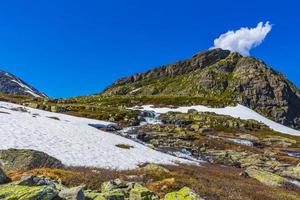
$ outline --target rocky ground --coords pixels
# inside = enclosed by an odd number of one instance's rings
[[[299,199],[300,195],[300,189],[292,184],[286,182],[282,182],[278,185],[269,185],[270,181],[278,183],[277,177],[264,172],[252,170],[245,170],[232,167],[228,167],[215,164],[203,163],[198,166],[180,165],[182,166],[160,166],[152,164],[147,164],[133,170],[123,171],[117,171],[104,169],[90,168],[71,168],[62,166],[59,168],[48,168],[58,162],[47,155],[43,153],[43,160],[51,160],[51,162],[40,163],[40,166],[25,165],[22,163],[31,163],[30,160],[34,160],[34,157],[27,156],[19,158],[17,163],[7,157],[1,157],[2,166],[7,170],[0,170],[0,198],[6,200],[19,199],[23,200],[50,199],[72,199],[79,200],[88,199],[105,200],[103,199],[118,200],[127,199],[138,200],[142,199],[147,200],[160,199],[171,200],[176,199],[180,200],[223,199],[230,199],[234,200],[243,199],[268,199],[272,200],[285,199]],[[20,151],[19,155],[32,155],[33,151],[23,150],[17,150],[9,149],[6,153],[16,152]],[[253,175],[268,180],[268,184],[255,180]]]
[[[63,198],[68,199],[84,198],[89,199],[196,199],[202,198],[207,200],[224,199],[240,200],[238,199],[275,199],[300,199],[300,169],[299,165],[300,137],[288,135],[273,131],[263,124],[253,120],[243,120],[211,113],[199,113],[193,109],[186,113],[175,113],[171,112],[161,115],[156,119],[158,123],[150,124],[144,119],[158,116],[131,110],[125,109],[130,106],[157,102],[165,102],[153,97],[141,101],[138,97],[126,98],[115,98],[115,106],[103,96],[86,97],[64,100],[31,99],[27,97],[9,96],[2,96],[4,100],[31,106],[41,109],[117,122],[119,126],[106,129],[108,131],[128,137],[158,150],[182,157],[199,161],[199,166],[192,165],[168,166],[146,165],[134,170],[124,171],[84,168],[72,168],[63,166],[60,161],[41,152],[18,150],[0,151],[0,165],[2,169],[0,175],[0,196],[4,199],[42,199],[43,195],[48,195],[53,199]],[[50,185],[18,185],[20,180],[39,180],[36,182],[51,183]],[[191,105],[195,99],[182,98],[173,102],[175,106],[183,104]],[[146,193],[146,197],[139,194],[132,196],[134,185]],[[115,185],[111,191],[103,190],[104,185],[108,183]],[[73,197],[68,198],[60,195],[72,192]],[[117,129],[130,126],[126,131]],[[201,99],[197,99],[200,103],[204,104]],[[161,103],[161,107],[167,104]]]

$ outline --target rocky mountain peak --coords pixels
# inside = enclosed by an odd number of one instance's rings
[[[36,89],[29,85],[19,78],[9,73],[2,70],[0,70],[0,93],[9,94],[19,95],[37,97],[46,97],[46,95],[40,92]]]
[[[158,95],[183,96],[207,98],[208,100],[215,99],[229,99],[235,103],[239,103],[250,108],[271,119],[294,128],[300,129],[300,92],[285,76],[269,67],[261,60],[251,57],[244,57],[237,53],[231,52],[227,50],[217,49],[213,49],[193,55],[191,58],[171,64],[155,68],[144,73],[141,73],[117,80],[113,85],[104,90],[101,94],[106,96],[121,95]]]

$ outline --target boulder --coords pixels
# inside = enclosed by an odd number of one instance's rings
[[[165,195],[164,200],[205,200],[202,198],[191,189],[187,187],[185,187],[181,189],[181,190],[169,193]]]
[[[129,184],[124,181],[120,179],[116,179],[114,180],[108,181],[103,183],[101,186],[101,192],[108,192],[112,191],[116,189],[123,189],[128,188]]]
[[[4,171],[11,170],[9,171],[27,170],[44,167],[55,168],[59,168],[63,167],[63,166],[62,162],[55,158],[45,153],[39,151],[23,149],[10,149],[6,150],[0,150],[0,167],[2,167]]]
[[[132,200],[157,200],[159,199],[154,193],[150,191],[145,187],[138,183],[128,182],[126,182],[120,179],[114,179],[116,180],[109,181],[102,184],[101,188],[101,192],[98,196],[94,194],[90,193],[89,194],[88,196],[93,197],[93,196],[98,199],[121,200],[127,199]]]
[[[0,199],[15,200],[52,200],[56,198],[58,194],[57,190],[50,186],[24,186],[16,185],[11,183],[11,184],[2,185],[0,188]]]
[[[66,200],[85,200],[84,193],[82,187],[78,186],[80,187],[66,188],[64,189],[59,192],[58,196],[63,199]]]
[[[151,163],[144,166],[145,167],[140,168],[141,170],[153,172],[158,173],[167,173],[167,174],[171,172],[167,169],[163,167],[156,164]]]
[[[54,187],[56,187],[56,183],[53,181],[42,176],[22,176],[20,181],[14,182],[15,185],[30,186],[42,186],[46,185]]]
[[[97,199],[102,200],[124,200],[126,199],[125,195],[122,190],[115,189],[117,190],[108,191],[110,192],[101,193],[100,196],[97,197]]]
[[[129,200],[159,200],[159,198],[152,192],[148,190],[148,189],[137,183],[136,183],[132,189],[130,191],[129,196]]]

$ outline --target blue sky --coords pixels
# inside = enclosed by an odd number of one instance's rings
[[[258,57],[277,70],[284,74],[300,88],[300,66],[299,62],[300,54],[300,16],[299,11],[300,5],[297,1],[285,0],[282,4],[278,1],[248,1],[220,0],[210,1],[188,0],[181,1],[157,0],[146,1],[140,0],[114,1],[94,0],[11,0],[0,2],[0,68],[18,76],[41,91],[52,97],[66,97],[96,93],[99,92],[118,78],[138,72],[143,72],[153,67],[190,57],[193,54],[211,47],[215,38],[229,30],[235,30],[241,27],[255,27],[259,21],[265,22],[269,21],[273,26],[271,31],[261,45],[251,51],[251,56]]]

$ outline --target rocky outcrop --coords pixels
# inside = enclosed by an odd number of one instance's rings
[[[26,83],[19,78],[7,72],[0,70],[0,93],[9,94],[26,96],[37,97],[46,97],[46,95],[40,92],[36,89]]]
[[[25,176],[19,181],[14,182],[2,185],[0,185],[0,199],[5,199],[34,200],[40,199],[47,200],[109,200],[159,200],[159,197],[145,187],[140,184],[136,182],[127,182],[120,179],[111,180],[102,184],[101,190],[84,190],[82,186],[68,188],[61,184],[57,182],[42,176]],[[177,200],[175,199],[184,200],[202,200],[194,191],[187,187],[185,187],[180,190],[172,192],[166,195],[164,199],[167,200]]]
[[[41,152],[33,150],[21,149],[10,149],[6,150],[0,150],[0,167],[1,167],[6,171],[30,170],[31,169],[45,167],[51,167],[60,168],[63,166],[61,162],[55,158],[46,154],[46,153]]]
[[[300,127],[300,92],[290,81],[281,74],[272,69],[260,60],[250,57],[243,57],[236,53],[230,53],[229,51],[218,49],[213,49],[196,55],[189,59],[160,67],[156,68],[145,73],[138,74],[118,80],[111,86],[104,90],[101,94],[105,96],[124,95],[133,95],[138,96],[143,95],[180,96],[190,96],[206,98],[208,102],[216,99],[229,100],[235,103],[239,103],[257,111],[265,116],[285,125],[299,129]]]

